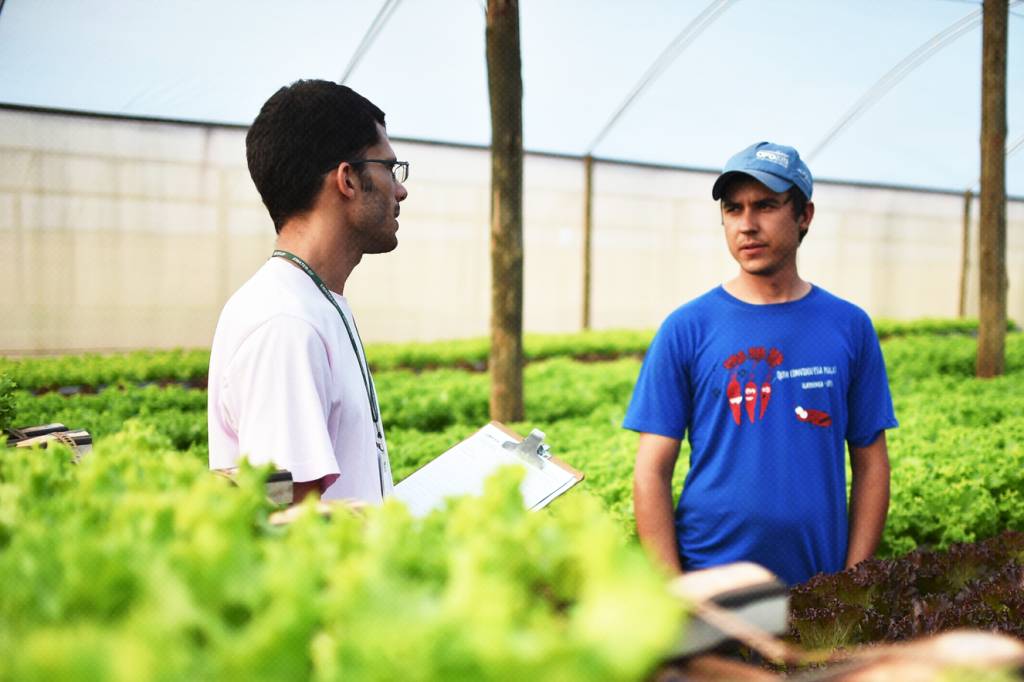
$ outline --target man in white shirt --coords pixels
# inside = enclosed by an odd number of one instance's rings
[[[398,161],[387,137],[384,112],[350,88],[327,81],[306,80],[281,88],[265,103],[248,132],[245,143],[250,174],[272,218],[278,238],[272,257],[228,300],[219,319],[211,351],[208,392],[209,462],[213,469],[233,468],[243,456],[255,464],[271,463],[292,473],[296,502],[311,494],[328,499],[352,499],[378,504],[394,487],[373,383],[352,313],[344,294],[345,282],[364,254],[387,253],[397,247],[399,205],[407,196],[408,163]]]

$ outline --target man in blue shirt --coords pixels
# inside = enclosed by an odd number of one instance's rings
[[[762,141],[732,156],[714,185],[711,196],[719,201],[727,245],[740,270],[735,278],[678,308],[664,322],[649,348],[623,425],[640,433],[634,480],[634,506],[640,540],[673,571],[697,569],[744,559],[762,564],[793,585],[817,573],[838,571],[872,556],[882,535],[889,501],[889,466],[884,429],[897,427],[878,338],[869,318],[861,309],[800,278],[795,257],[814,215],[812,175],[795,149]],[[673,511],[671,479],[684,435],[691,447],[690,465],[677,508]],[[848,444],[853,475],[849,511],[846,498],[845,451]]]

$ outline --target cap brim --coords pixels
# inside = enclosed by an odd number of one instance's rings
[[[733,171],[728,171],[719,176],[714,185],[712,191],[713,200],[719,200],[725,185],[728,181],[739,175],[745,175],[753,178],[767,187],[772,191],[777,193],[787,191],[794,184],[787,180],[766,172],[755,170],[737,170]]]

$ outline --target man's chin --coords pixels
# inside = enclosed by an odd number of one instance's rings
[[[741,263],[741,267],[744,272],[749,275],[762,277],[775,275],[779,270],[780,268],[773,264],[765,264]]]
[[[391,240],[382,240],[371,245],[364,253],[368,255],[381,254],[392,252],[397,248],[398,244],[397,234]]]

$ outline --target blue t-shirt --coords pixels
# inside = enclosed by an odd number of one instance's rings
[[[860,308],[816,287],[800,300],[777,304],[758,305],[742,302],[719,287],[675,310],[665,321],[648,349],[624,423],[624,428],[681,439],[687,434],[691,448],[690,465],[674,520],[684,569],[696,569],[746,559],[766,566],[791,585],[802,582],[818,572],[836,572],[844,567],[848,533],[844,440],[855,446],[869,446],[882,430],[897,426],[879,342],[869,317]]]

